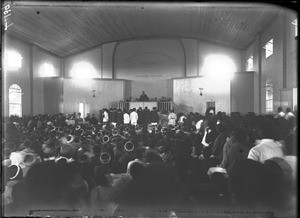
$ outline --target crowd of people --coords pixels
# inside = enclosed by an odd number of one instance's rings
[[[133,109],[128,112],[115,109],[103,109],[98,118],[93,114],[82,118],[80,113],[68,114],[49,114],[23,117],[11,116],[5,126],[5,136],[2,140],[2,164],[3,180],[1,190],[4,201],[4,214],[9,215],[27,215],[32,209],[52,210],[67,209],[78,215],[100,215],[115,216],[123,214],[142,217],[162,209],[166,214],[160,216],[169,216],[178,214],[178,210],[184,208],[191,210],[195,209],[220,208],[259,210],[264,211],[275,211],[294,214],[296,210],[296,132],[297,128],[296,117],[288,108],[285,115],[280,107],[276,115],[257,115],[250,113],[243,115],[235,112],[228,115],[223,112],[212,113],[209,109],[206,114],[192,113],[187,114],[170,112],[162,117],[154,107],[153,110],[145,109]]]

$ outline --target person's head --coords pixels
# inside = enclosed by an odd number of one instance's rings
[[[222,123],[220,123],[216,125],[216,129],[218,133],[222,133],[227,131],[227,130],[226,126]]]
[[[143,175],[143,174],[145,171],[145,167],[141,164],[137,162],[133,163],[130,167],[130,175],[132,176],[133,180],[138,181],[140,180]]]
[[[270,121],[266,120],[263,120],[259,125],[258,129],[258,133],[261,138],[264,139],[264,138],[271,139],[276,139],[277,137],[277,133],[275,125]]]
[[[277,111],[279,112],[277,113],[282,112],[283,108],[282,110],[282,107],[278,107]]]
[[[286,108],[286,113],[287,113],[291,112],[291,108],[287,107],[289,108]]]
[[[245,142],[247,138],[247,134],[240,128],[236,129],[234,129],[231,134],[231,137],[235,139],[236,141],[242,143],[240,142]]]
[[[145,91],[142,91],[143,96],[145,93]]]

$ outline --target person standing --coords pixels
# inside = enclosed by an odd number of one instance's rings
[[[278,107],[277,111],[277,115],[276,113],[275,118],[284,118],[285,117],[285,113],[283,111],[282,107]]]
[[[138,115],[136,111],[136,108],[133,108],[131,114],[130,112],[130,117],[131,125],[132,125],[136,126],[138,121]]]
[[[157,125],[159,120],[159,117],[155,106],[154,108],[153,106],[153,110],[150,112],[151,122],[152,125]]]
[[[125,125],[129,125],[130,123],[130,118],[129,114],[125,109],[123,116],[123,122]]]
[[[118,108],[117,113],[117,125],[123,124],[124,122],[123,113],[120,108],[119,110]]]
[[[139,107],[139,109],[137,111],[138,115],[138,119],[137,123],[140,125],[144,124],[143,111],[141,107]]]
[[[168,125],[170,125],[175,126],[176,124],[177,116],[174,112],[174,110],[172,109],[169,114],[168,117]]]
[[[98,121],[96,117],[95,118],[95,114],[92,114],[92,116],[90,120],[90,123],[94,125],[97,125],[98,123]]]
[[[149,101],[149,99],[147,95],[146,96],[145,91],[142,91],[142,95],[140,96],[139,101]]]
[[[107,124],[109,120],[109,115],[107,110],[106,107],[103,111],[103,124]]]
[[[144,122],[144,123],[148,125],[150,123],[151,119],[151,113],[147,106],[146,106],[143,112]]]
[[[110,116],[110,121],[113,126],[116,127],[117,121],[117,111],[114,107],[111,111]]]

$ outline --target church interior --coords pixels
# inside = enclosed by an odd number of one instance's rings
[[[205,217],[222,217],[227,214],[243,217],[246,210],[254,217],[270,217],[275,214],[296,217],[297,113],[298,28],[296,11],[287,7],[264,3],[186,3],[124,2],[4,1],[2,7],[2,162],[1,191],[4,201],[3,216],[24,215],[44,216],[48,215],[109,216],[128,215],[134,217]]]

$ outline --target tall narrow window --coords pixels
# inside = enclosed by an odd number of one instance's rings
[[[266,53],[265,52],[266,58],[267,58],[273,54],[273,39],[271,39],[263,48],[265,49]]]
[[[14,84],[9,87],[9,116],[14,115],[16,115],[20,117],[22,116],[22,91],[20,87],[16,84]]]
[[[249,71],[253,70],[253,56],[251,56],[247,61],[247,71]]]
[[[295,37],[299,36],[298,35],[298,32],[297,27],[298,29],[297,20],[296,18],[292,23],[294,25],[295,29]]]
[[[270,80],[267,80],[266,83],[266,113],[273,113],[273,82],[272,84]]]

